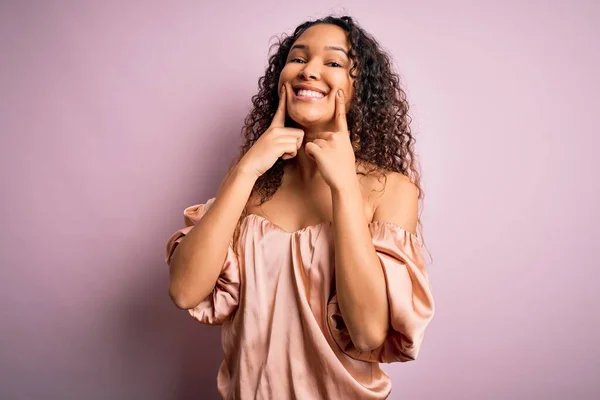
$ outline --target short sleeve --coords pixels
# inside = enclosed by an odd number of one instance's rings
[[[369,226],[373,243],[385,275],[390,317],[390,324],[387,337],[381,346],[369,352],[360,352],[353,344],[340,312],[336,295],[334,295],[328,304],[328,323],[331,334],[342,351],[353,358],[365,361],[386,363],[410,361],[417,358],[426,328],[434,314],[434,302],[424,260],[421,253],[421,245],[416,236],[393,223],[374,221]]]
[[[239,302],[240,282],[239,260],[232,247],[232,243],[230,243],[222,269],[215,286],[213,290],[200,304],[193,308],[188,310],[191,316],[203,323],[213,325],[222,324],[234,311],[237,307]],[[168,265],[171,263],[174,251],[180,242],[191,230],[203,216],[215,200],[215,198],[211,198],[205,204],[199,204],[188,207],[184,210],[184,217],[185,227],[173,233],[166,243],[166,249],[165,260]]]

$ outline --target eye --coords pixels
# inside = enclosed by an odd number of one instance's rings
[[[291,62],[298,63],[304,63],[305,61],[299,58],[293,58],[289,61]]]
[[[338,68],[342,67],[342,65],[336,62],[330,62],[326,65],[330,65],[332,67]]]

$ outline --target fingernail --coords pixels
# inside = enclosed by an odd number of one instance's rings
[[[340,89],[339,91],[338,89],[337,96],[341,98],[343,94],[342,90]]]

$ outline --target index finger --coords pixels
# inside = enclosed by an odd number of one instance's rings
[[[276,127],[285,127],[286,107],[286,91],[285,84],[280,88],[279,95],[279,104],[276,112],[274,116],[272,121],[271,126]]]
[[[336,131],[341,132],[346,132],[348,128],[347,129],[347,124],[345,102],[345,97],[343,92],[341,89],[337,91],[336,98],[335,122]]]

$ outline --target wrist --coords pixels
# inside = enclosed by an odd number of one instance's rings
[[[238,163],[233,169],[231,174],[234,179],[239,179],[245,181],[252,182],[253,185],[260,176],[252,169],[247,167],[241,163]]]
[[[352,179],[348,182],[341,185],[333,186],[330,187],[332,196],[337,197],[352,196],[357,195],[361,195],[360,186],[357,179]]]

